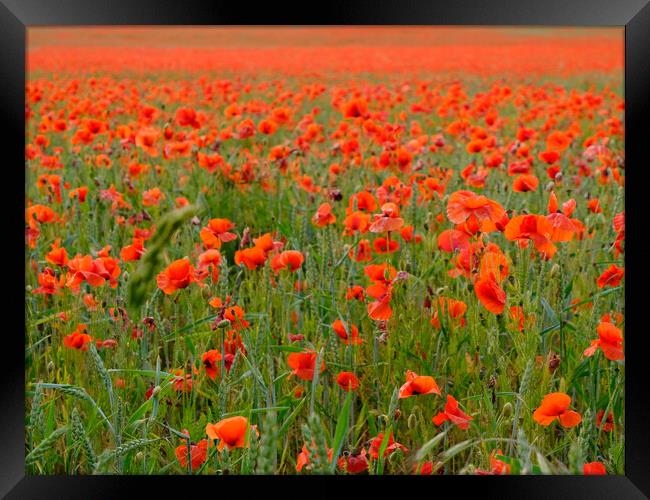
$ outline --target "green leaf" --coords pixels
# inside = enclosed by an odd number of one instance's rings
[[[189,336],[184,336],[184,340],[189,351],[191,352],[192,356],[196,358],[196,350],[194,345]]]
[[[557,315],[548,302],[545,298],[541,298],[541,300],[540,301],[543,307],[547,317],[551,319],[553,324],[559,323],[559,319]]]
[[[470,439],[471,440],[466,440],[462,442],[458,443],[445,451],[442,455],[442,463],[446,462],[452,458],[456,455],[475,444],[475,441]]]
[[[278,437],[283,437],[286,433],[289,427],[293,422],[296,418],[305,402],[308,400],[304,396],[289,416],[285,420],[282,425],[278,433]]]
[[[274,350],[289,352],[301,352],[302,350],[300,347],[292,345],[271,345],[270,348]]]
[[[384,466],[384,454],[388,446],[388,445],[392,431],[392,426],[389,426],[387,430],[384,433],[382,441],[379,448],[378,455],[377,471],[377,475],[382,475]]]
[[[332,472],[334,472],[336,467],[336,463],[343,446],[346,437],[349,430],[349,417],[353,391],[348,391],[345,402],[339,413],[333,441],[333,447],[334,452],[332,462]]]
[[[450,430],[448,429],[438,434],[433,438],[423,445],[417,452],[415,456],[415,461],[418,462],[422,461],[426,456],[427,454],[437,447],[437,446],[443,439],[448,432]]]
[[[542,454],[540,452],[536,451],[536,455],[538,462],[539,467],[542,473],[548,475],[553,474],[553,473],[549,464]]]

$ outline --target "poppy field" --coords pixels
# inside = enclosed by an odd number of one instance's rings
[[[26,97],[25,274],[25,454],[28,474],[284,474],[409,475],[624,474],[625,284],[623,33],[620,29],[427,28],[29,28]]]

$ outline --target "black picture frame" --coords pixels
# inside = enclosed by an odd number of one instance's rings
[[[197,486],[212,495],[251,495],[251,487],[259,488],[264,495],[294,496],[373,495],[373,490],[400,495],[461,495],[471,487],[483,498],[648,498],[650,494],[650,450],[648,370],[648,347],[645,313],[650,250],[642,245],[643,231],[647,223],[645,197],[650,149],[647,145],[650,117],[650,8],[647,0],[521,0],[375,1],[351,0],[326,4],[294,4],[272,2],[256,5],[245,2],[206,2],[183,0],[115,0],[101,2],[89,0],[0,0],[0,61],[2,88],[0,92],[5,130],[2,136],[6,183],[2,202],[9,205],[2,226],[7,234],[2,248],[12,253],[4,263],[6,293],[3,303],[2,361],[0,423],[0,495],[15,499],[38,498],[111,498],[138,493],[154,498],[195,494]],[[193,25],[464,25],[625,26],[625,61],[626,223],[626,368],[625,476],[551,476],[497,477],[446,476],[418,477],[218,477],[194,477],[192,482],[187,477],[93,476],[25,476],[24,411],[25,398],[24,341],[19,332],[25,326],[17,293],[10,293],[17,283],[24,287],[24,271],[18,263],[24,252],[24,195],[14,194],[13,186],[24,180],[25,171],[18,166],[24,161],[26,28],[30,26],[63,25],[158,25],[162,24]]]

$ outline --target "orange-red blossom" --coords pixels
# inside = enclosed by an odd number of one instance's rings
[[[157,279],[157,285],[165,294],[170,295],[179,289],[186,288],[190,283],[194,282],[201,284],[196,276],[195,271],[188,258],[183,258],[172,262],[165,270],[158,274]]]
[[[212,440],[218,440],[217,450],[222,451],[225,446],[230,450],[234,448],[244,448],[248,447],[248,443],[246,442],[246,438],[249,428],[257,433],[256,426],[249,426],[247,418],[240,416],[234,416],[222,420],[214,424],[208,423],[206,427],[206,434]]]
[[[440,395],[441,393],[433,377],[429,376],[421,376],[411,370],[407,370],[406,377],[406,383],[402,385],[399,391],[399,398],[405,398],[417,395],[434,394]]]
[[[571,397],[564,393],[559,392],[549,394],[544,397],[540,406],[533,414],[533,419],[541,425],[548,426],[557,419],[563,427],[570,428],[578,425],[581,421],[581,417],[579,413],[569,409],[571,402]]]
[[[603,321],[598,325],[597,330],[599,338],[593,341],[590,346],[583,352],[584,356],[589,357],[595,354],[596,350],[600,348],[607,359],[615,361],[624,359],[623,342],[623,336],[620,329],[610,322]]]

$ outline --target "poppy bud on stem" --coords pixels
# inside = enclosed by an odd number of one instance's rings
[[[555,263],[551,268],[549,274],[551,277],[555,276],[560,272],[560,268],[559,264]]]
[[[410,430],[415,428],[417,424],[417,418],[415,414],[413,413],[411,413],[408,418],[407,421],[407,426]]]

